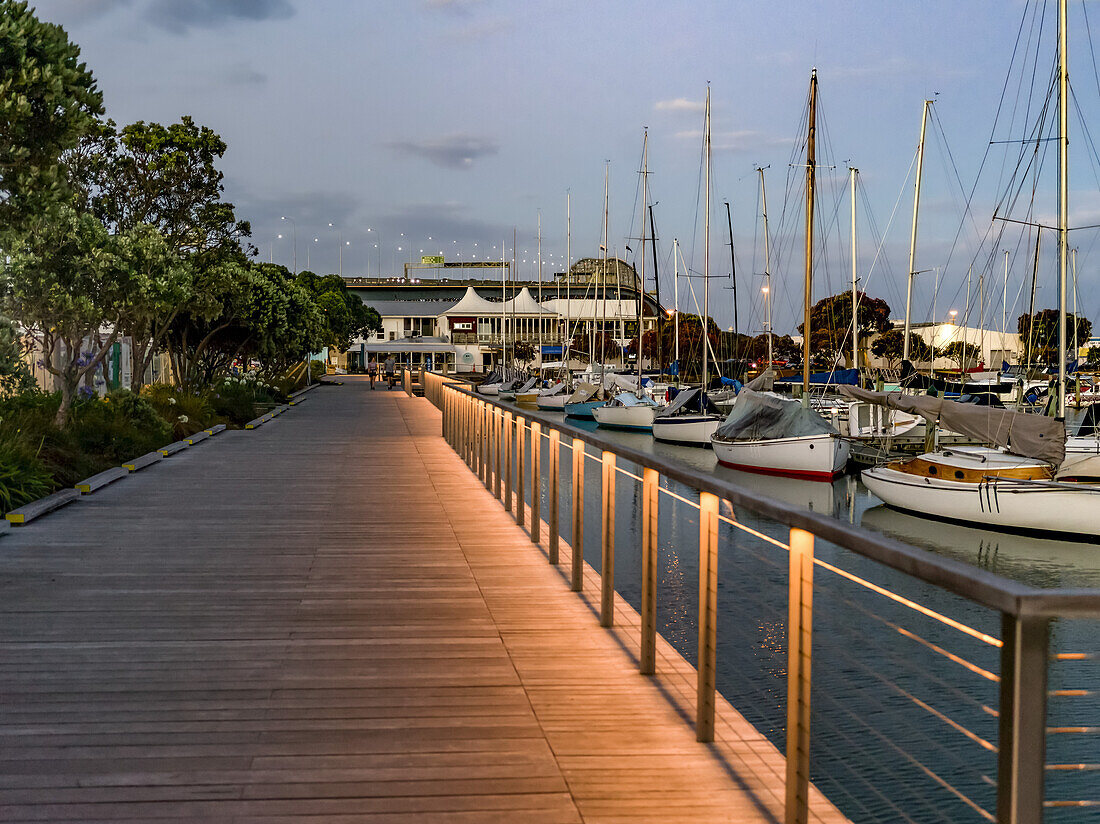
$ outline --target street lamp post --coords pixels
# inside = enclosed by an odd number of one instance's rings
[[[296,223],[294,219],[283,215],[280,219],[284,221],[289,221],[292,226],[293,259],[294,275],[298,275],[296,256]]]

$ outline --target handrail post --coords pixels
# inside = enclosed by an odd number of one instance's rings
[[[504,431],[504,507],[506,512],[510,512],[513,506],[512,485],[512,462],[514,431],[512,411],[505,411],[503,427]]]
[[[466,396],[462,396],[461,401],[462,450],[462,458],[472,470],[471,431],[471,400]]]
[[[532,543],[538,544],[540,540],[541,526],[541,424],[532,420],[531,427],[531,490],[532,496],[530,534]]]
[[[503,410],[495,410],[493,421],[494,445],[494,464],[495,468],[493,490],[494,497],[500,499],[502,494],[501,485],[502,457]]]
[[[1002,619],[1002,637],[1000,679],[997,816],[998,824],[1041,824],[1043,814],[1046,734],[1047,673],[1049,649],[1049,619],[1004,615]]]
[[[485,468],[484,463],[484,438],[485,434],[484,429],[485,409],[486,405],[484,401],[478,401],[475,414],[476,418],[476,440],[475,473],[479,479],[483,477]]]
[[[658,547],[659,472],[649,467],[643,469],[641,584],[641,609],[640,674],[651,675],[655,673],[656,627],[656,604]]]
[[[548,520],[548,559],[550,564],[557,565],[559,561],[559,488],[560,431],[552,428],[549,433],[548,470],[549,485],[548,490],[548,501],[549,505]]]
[[[614,593],[615,529],[615,505],[616,455],[612,451],[603,450],[602,455],[601,503],[601,595],[600,626],[611,627],[614,622]]]
[[[525,492],[526,454],[526,422],[522,415],[515,415],[516,423],[516,452],[517,456],[516,467],[516,490],[517,494],[516,501],[515,517],[517,525],[523,527],[526,515]]]
[[[716,673],[717,615],[717,564],[718,498],[713,493],[700,492],[699,573],[698,658],[696,730],[697,741],[710,742],[714,741]]]
[[[494,472],[495,442],[495,428],[496,408],[486,404],[485,411],[485,444],[486,454],[485,459],[484,484],[487,491],[492,490]]]
[[[785,824],[805,824],[808,819],[808,800],[810,757],[810,717],[814,540],[813,533],[793,527],[790,531],[789,574],[786,769]]]
[[[582,591],[583,581],[584,487],[584,465],[586,448],[583,441],[575,437],[571,441],[573,464],[572,487],[572,547],[571,570],[571,590],[577,592]]]

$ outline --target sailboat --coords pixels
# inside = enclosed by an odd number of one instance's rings
[[[637,386],[632,390],[616,394],[603,405],[592,408],[592,414],[598,426],[621,429],[651,430],[659,404],[644,391],[642,384],[642,311],[645,277],[645,212],[648,196],[647,182],[648,170],[648,130],[643,139],[642,199],[642,228],[640,262],[640,269],[636,285],[636,297],[638,350],[636,354],[637,370]]]
[[[711,437],[712,446],[721,464],[760,473],[787,475],[817,480],[830,480],[845,469],[850,447],[832,425],[809,407],[812,279],[813,275],[814,201],[816,174],[815,138],[816,130],[817,74],[813,68],[810,79],[807,153],[805,255],[802,400],[793,400],[776,394],[745,389],[740,393],[732,411]]]
[[[562,330],[561,353],[561,371],[563,378],[538,392],[534,402],[539,409],[545,411],[563,411],[566,401],[571,394],[572,377],[569,368],[572,327],[571,322],[571,310],[572,300],[570,284],[571,254],[571,196],[567,191],[566,202],[566,225],[567,229],[565,270],[564,277],[566,286],[565,309],[565,321]],[[561,279],[558,278],[558,306],[560,312],[560,295]]]
[[[721,422],[722,417],[717,408],[707,397],[708,380],[709,343],[706,330],[709,317],[710,233],[711,179],[711,149],[710,90],[708,86],[705,105],[704,124],[705,191],[704,208],[704,234],[703,319],[701,388],[697,390],[682,390],[668,406],[657,412],[652,422],[652,430],[654,438],[661,441],[701,446],[710,446],[712,437]]]
[[[1091,455],[1076,455],[1067,460],[1067,442],[1064,422],[1066,375],[1066,296],[1068,252],[1068,95],[1067,0],[1059,0],[1059,198],[1058,221],[1059,243],[1059,367],[1055,417],[970,406],[927,396],[906,397],[843,387],[846,395],[922,414],[931,426],[941,422],[946,429],[978,437],[995,446],[938,450],[864,471],[861,476],[868,489],[890,506],[928,517],[943,518],[967,524],[982,524],[999,529],[1096,538],[1100,531],[1100,474]]]

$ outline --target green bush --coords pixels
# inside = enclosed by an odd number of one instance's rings
[[[147,400],[124,389],[103,399],[96,398],[80,401],[74,404],[72,420],[68,429],[80,451],[114,465],[165,445],[171,437],[172,429]]]
[[[0,432],[0,510],[5,513],[52,492],[55,487],[51,474],[28,442],[28,439],[13,432]]]
[[[270,408],[278,403],[275,389],[253,375],[241,377],[228,377],[214,389],[211,401],[214,413],[229,420],[240,427],[260,414],[257,404]]]
[[[190,394],[175,387],[164,384],[155,384],[144,387],[142,397],[148,400],[161,418],[169,424],[175,438],[182,438],[209,427],[218,422],[207,396]]]

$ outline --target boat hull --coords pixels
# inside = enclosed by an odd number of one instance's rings
[[[535,403],[540,410],[549,411],[564,411],[568,398],[568,394],[562,394],[547,396],[540,396],[536,398]]]
[[[720,464],[734,468],[752,472],[827,481],[842,473],[847,462],[849,450],[849,443],[831,434],[814,435],[755,441],[731,441],[712,439],[712,446]]]
[[[586,419],[594,419],[593,410],[604,405],[605,401],[598,400],[575,403],[565,403],[563,408],[567,417]]]
[[[536,403],[538,398],[538,391],[533,391],[529,392],[523,392],[515,394],[515,402],[519,404],[524,404],[528,405]]]
[[[665,442],[706,447],[711,447],[711,437],[721,423],[721,419],[715,415],[693,415],[689,414],[655,418],[652,425],[652,432],[655,439]]]
[[[501,384],[490,384],[476,387],[475,391],[479,394],[486,396],[498,396],[501,388]]]
[[[658,407],[648,405],[628,406],[614,406],[600,405],[593,409],[593,416],[598,426],[606,428],[651,431]]]
[[[1095,542],[1100,534],[1100,486],[1073,489],[1049,484],[991,480],[981,483],[968,483],[921,477],[884,466],[862,471],[862,480],[870,492],[892,507],[925,517],[1004,530],[1085,537]]]

